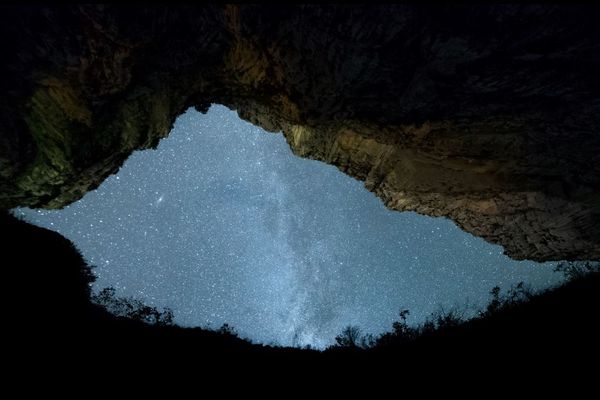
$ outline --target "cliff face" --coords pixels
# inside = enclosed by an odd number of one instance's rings
[[[0,83],[4,95],[0,100],[0,207],[26,206],[56,208],[77,200],[116,170],[133,150],[152,147],[168,134],[175,118],[191,105],[205,111],[212,102],[236,109],[241,117],[270,131],[282,131],[295,155],[322,160],[359,179],[391,208],[450,218],[467,231],[504,246],[510,257],[540,260],[600,258],[600,63],[600,8],[590,6],[500,7],[337,6],[289,7],[224,6],[204,7],[147,7],[83,6],[54,8],[27,7],[2,9],[0,16],[1,50]]]

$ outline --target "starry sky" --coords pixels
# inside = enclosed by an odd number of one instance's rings
[[[390,211],[359,182],[326,164],[293,156],[282,135],[268,133],[238,118],[235,112],[214,104],[205,116],[191,109],[178,118],[169,137],[162,140],[157,149],[134,152],[117,174],[109,177],[100,187],[69,207],[56,211],[17,209],[15,214],[35,224],[60,232],[75,243],[89,263],[97,267],[94,291],[112,285],[119,296],[134,296],[153,306],[173,308],[178,325],[218,328],[225,322],[234,327],[240,335],[258,343],[321,347],[332,344],[335,336],[348,324],[360,326],[364,332],[377,334],[390,329],[401,308],[410,309],[409,323],[421,323],[432,311],[457,307],[473,313],[489,301],[489,290],[497,284],[504,289],[523,280],[534,288],[544,288],[558,283],[563,277],[553,271],[554,264],[512,261],[502,254],[502,249],[461,231],[450,220]]]

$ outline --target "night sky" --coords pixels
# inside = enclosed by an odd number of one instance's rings
[[[178,118],[172,133],[156,149],[133,153],[118,173],[79,201],[60,211],[16,210],[26,220],[57,231],[73,241],[94,268],[98,277],[94,290],[113,285],[118,295],[138,297],[151,306],[173,308],[178,325],[217,328],[227,322],[242,335],[256,342],[321,347],[332,343],[336,335],[348,324],[359,325],[365,332],[378,333],[389,330],[401,307],[411,310],[408,323],[418,323],[438,308],[464,307],[471,312],[488,302],[490,289],[496,285],[506,288],[522,280],[538,289],[558,283],[562,276],[552,272],[553,265],[513,261],[502,255],[502,249],[461,231],[450,220],[390,211],[359,182],[326,164],[293,156],[282,135],[268,133],[238,118],[236,112],[214,105],[206,115],[190,110]]]

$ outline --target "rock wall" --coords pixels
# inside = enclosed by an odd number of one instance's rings
[[[462,229],[503,246],[510,257],[540,260],[600,258],[600,35],[600,8],[593,6],[386,6],[282,6],[124,7],[120,6],[4,7],[0,15],[1,51],[0,75],[0,208],[23,206],[57,208],[73,202],[114,173],[133,150],[153,147],[168,134],[176,117],[191,105],[204,112],[212,102],[238,110],[239,116],[272,132],[282,131],[295,154],[336,165],[342,171],[361,180],[392,209],[452,218]]]

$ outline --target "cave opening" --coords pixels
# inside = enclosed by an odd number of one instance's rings
[[[110,176],[99,188],[62,210],[15,209],[14,213],[35,224],[59,232],[75,243],[97,274],[94,291],[113,286],[118,295],[135,297],[152,306],[172,308],[178,325],[217,328],[226,323],[235,328],[240,335],[255,342],[323,348],[333,343],[334,338],[347,324],[361,327],[364,332],[378,334],[389,330],[400,309],[410,309],[409,323],[420,323],[440,307],[457,308],[473,314],[487,303],[491,287],[507,288],[522,281],[538,290],[558,283],[563,276],[553,272],[555,263],[515,262],[502,254],[502,248],[470,235],[447,219],[390,211],[362,183],[321,162],[294,157],[281,134],[270,134],[238,118],[235,112],[214,104],[205,116],[191,109],[178,118],[172,132],[154,151],[134,152],[116,175]]]

